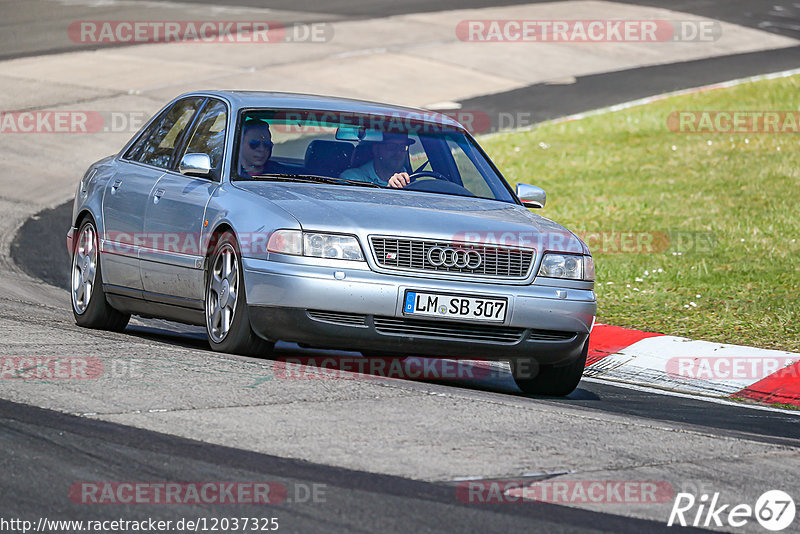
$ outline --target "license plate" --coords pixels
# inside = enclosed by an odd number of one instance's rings
[[[493,298],[462,296],[412,291],[407,291],[405,295],[404,315],[421,316],[429,316],[450,319],[501,323],[505,321],[507,309],[507,298]]]

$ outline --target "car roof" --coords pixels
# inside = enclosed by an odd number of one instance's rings
[[[297,93],[254,91],[232,91],[196,91],[184,94],[180,98],[195,95],[216,96],[225,98],[237,109],[252,108],[302,109],[351,113],[383,115],[410,115],[428,121],[463,129],[462,125],[448,116],[429,110],[361,100],[339,97]]]

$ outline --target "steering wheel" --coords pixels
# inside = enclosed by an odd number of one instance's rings
[[[410,175],[410,183],[403,189],[440,193],[444,193],[465,196],[475,196],[472,192],[462,186],[450,181],[443,174],[433,171],[420,171]],[[416,180],[421,177],[426,177],[435,178],[432,180]]]
[[[420,171],[413,173],[409,176],[410,180],[410,184],[409,185],[414,183],[418,178],[427,177],[434,178],[440,180],[449,181],[444,175],[438,172],[434,171]]]

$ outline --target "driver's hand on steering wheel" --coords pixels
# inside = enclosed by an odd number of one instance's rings
[[[388,182],[388,186],[394,188],[403,188],[410,183],[410,178],[409,174],[405,172],[396,173],[390,178]]]

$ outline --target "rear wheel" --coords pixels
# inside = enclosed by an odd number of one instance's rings
[[[572,362],[563,366],[541,365],[531,358],[518,359],[511,362],[512,374],[517,385],[524,393],[554,396],[566,396],[576,389],[581,379],[586,364],[589,342],[587,338],[580,356]]]
[[[122,313],[110,306],[105,297],[102,287],[102,275],[99,251],[99,241],[97,232],[94,222],[90,219],[86,219],[81,225],[76,239],[73,244],[72,257],[71,288],[72,306],[76,324],[84,327],[109,330],[118,332],[124,330],[130,318],[129,314]]]
[[[251,328],[247,306],[241,259],[235,236],[230,232],[225,232],[219,236],[209,262],[206,278],[205,305],[206,328],[210,345],[214,351],[253,356],[267,356],[275,345],[256,335]]]

